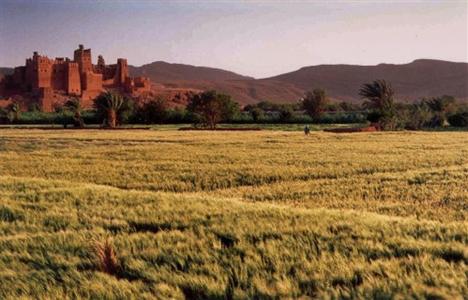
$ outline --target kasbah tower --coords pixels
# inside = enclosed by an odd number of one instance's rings
[[[36,103],[42,111],[50,112],[70,97],[75,97],[79,98],[83,107],[88,108],[92,106],[92,100],[106,90],[114,90],[135,97],[143,95],[151,90],[151,81],[145,77],[130,78],[128,69],[127,60],[122,58],[118,59],[116,64],[106,65],[103,57],[99,54],[97,64],[93,65],[92,60],[91,49],[85,49],[81,44],[74,52],[73,60],[66,58],[58,58],[52,59],[34,52],[32,58],[27,58],[25,66],[16,67],[13,74],[4,78],[5,92],[11,96],[20,97],[25,102]]]

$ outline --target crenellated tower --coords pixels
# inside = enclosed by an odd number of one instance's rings
[[[12,87],[12,92],[20,92],[32,101],[37,101],[44,111],[52,111],[55,105],[62,105],[65,100],[72,96],[81,98],[83,107],[91,107],[94,99],[107,88],[134,95],[141,93],[149,92],[151,85],[149,79],[141,77],[130,79],[127,60],[119,57],[116,64],[106,65],[103,57],[99,55],[97,65],[92,65],[91,49],[85,49],[81,43],[74,53],[73,60],[61,57],[53,59],[40,55],[36,50],[31,58],[26,59],[25,66],[16,67],[13,74],[5,77]]]
[[[89,71],[93,70],[92,66],[91,49],[84,49],[84,45],[80,44],[78,50],[77,48],[74,52],[74,61],[78,63],[79,67],[80,74],[83,74]]]

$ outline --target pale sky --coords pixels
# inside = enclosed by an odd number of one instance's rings
[[[323,64],[352,64],[371,65],[381,63],[407,63],[420,58],[427,58],[463,62],[468,62],[468,0],[455,1],[212,1],[87,1],[0,0],[0,66],[15,66],[24,64],[24,60],[36,50],[51,57],[72,57],[79,43],[91,48],[95,64],[98,54],[102,54],[108,63],[115,63],[116,57],[126,57],[130,64],[137,66],[159,60],[175,63],[181,63],[220,68],[259,78],[292,71],[304,66]]]

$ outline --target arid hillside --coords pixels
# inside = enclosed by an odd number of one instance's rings
[[[388,80],[394,88],[398,99],[411,101],[423,97],[428,97],[446,94],[454,96],[460,99],[468,100],[468,63],[459,63],[435,60],[420,59],[407,64],[380,64],[376,66],[334,65],[324,65],[305,67],[293,72],[280,75],[267,79],[290,83],[303,90],[319,87],[326,89],[331,97],[344,100],[355,100],[359,99],[357,94],[360,87],[363,83],[378,79]]]
[[[152,81],[158,84],[157,92],[161,91],[160,84],[168,88],[187,88],[199,90],[215,89],[231,95],[234,99],[243,104],[254,103],[263,100],[268,100],[276,102],[296,101],[303,93],[303,89],[298,88],[289,83],[272,80],[257,80],[252,77],[245,76],[232,72],[220,69],[180,64],[174,64],[158,61],[139,67],[130,66],[130,72],[132,76],[146,76],[150,77]]]
[[[445,94],[454,96],[463,101],[468,101],[468,63],[460,63],[436,60],[420,59],[407,64],[381,64],[374,66],[342,65],[323,65],[304,67],[295,71],[264,79],[257,79],[221,69],[180,64],[175,64],[159,61],[138,67],[130,66],[130,72],[132,76],[149,76],[154,83],[154,89],[156,93],[164,94],[172,94],[179,91],[215,89],[222,92],[230,94],[234,99],[242,104],[255,103],[264,100],[275,102],[296,102],[306,91],[319,87],[325,89],[330,97],[336,100],[359,101],[358,90],[362,84],[377,79],[384,79],[390,82],[396,91],[397,100],[410,101],[418,100],[423,97],[439,96]],[[0,78],[4,75],[12,72],[12,68],[0,68]]]
[[[275,102],[288,102],[297,101],[306,90],[310,90],[317,87],[324,88],[331,97],[337,100],[359,101],[358,90],[362,84],[377,79],[384,79],[390,82],[396,91],[397,99],[404,101],[411,101],[426,97],[437,96],[445,94],[454,96],[461,100],[468,101],[468,63],[459,63],[436,60],[419,59],[407,64],[381,64],[374,66],[342,65],[322,65],[305,67],[293,72],[282,74],[274,77],[262,79],[255,79],[224,70],[204,67],[156,62],[139,67],[131,67],[132,75],[142,75],[149,76],[152,80],[165,86],[175,88],[216,89],[230,94],[238,101],[244,104],[267,100]]]

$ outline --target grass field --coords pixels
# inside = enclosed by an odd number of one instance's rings
[[[0,137],[0,299],[38,298],[45,299],[89,298],[100,299],[224,299],[317,298],[334,299],[365,298],[388,299],[463,299],[468,297],[468,132],[409,132],[338,134],[314,132],[308,137],[297,131],[207,132],[181,132],[169,130],[130,130],[126,131],[1,129]],[[95,248],[108,250],[112,268],[104,266]]]

